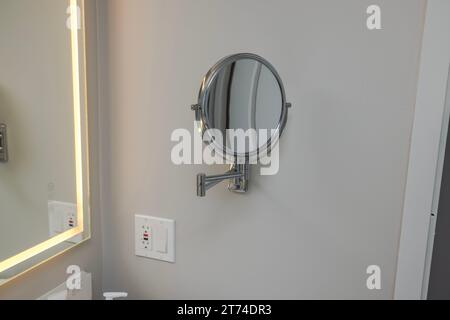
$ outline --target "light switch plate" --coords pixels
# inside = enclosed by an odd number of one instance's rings
[[[135,215],[135,254],[138,256],[160,260],[173,263],[175,262],[175,221],[173,220],[149,216],[143,215]]]

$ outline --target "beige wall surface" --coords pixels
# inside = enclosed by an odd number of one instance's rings
[[[97,115],[93,110],[90,125],[93,137],[91,174],[101,176],[100,195],[93,182],[93,239],[0,289],[0,298],[33,298],[62,282],[66,265],[75,263],[94,273],[97,298],[103,281],[103,290],[127,290],[132,298],[392,298],[400,228],[401,215],[425,6],[422,0],[380,1],[384,29],[370,32],[365,28],[366,9],[372,2],[364,0],[283,0],[279,1],[233,0],[99,0],[99,142],[95,134]],[[174,166],[170,159],[172,131],[177,128],[193,129],[193,114],[189,107],[195,100],[201,78],[211,65],[224,56],[235,52],[252,52],[262,55],[275,65],[284,81],[288,98],[294,105],[281,144],[281,169],[276,176],[260,176],[254,170],[248,195],[230,194],[223,184],[215,187],[202,199],[195,196],[195,175],[199,172],[222,173],[222,166]],[[173,265],[134,256],[134,213],[172,218],[177,221],[177,261]],[[373,264],[382,267],[382,291],[369,291],[366,287],[366,267]],[[96,85],[90,81],[91,105],[96,105]],[[97,40],[91,34],[88,44],[91,59]],[[101,238],[99,204],[95,199],[101,199],[103,232]]]
[[[97,89],[97,50],[96,5],[94,1],[86,1],[86,18],[87,38],[87,66],[89,121],[90,145],[91,201],[91,222],[92,238],[85,243],[78,246],[8,283],[0,287],[0,299],[34,299],[49,291],[65,281],[67,279],[66,268],[70,265],[77,265],[88,272],[93,273],[93,288],[95,297],[100,298],[102,290],[101,236],[100,219],[99,193],[98,178],[99,166],[97,148],[98,150],[98,136],[97,132],[98,128]]]
[[[280,1],[234,0],[103,0],[100,5],[101,95],[104,99],[101,108],[102,203],[104,211],[104,284],[106,290],[126,290],[135,298],[391,298],[393,294],[400,225],[417,78],[425,5],[423,0],[377,1],[382,8],[382,30],[370,31],[366,28],[366,8],[373,3],[367,0],[284,0]],[[201,78],[216,61],[225,56],[236,52],[253,52],[265,57],[277,68],[284,82],[288,98],[293,104],[285,133],[281,141],[281,169],[276,176],[259,176],[254,169],[248,195],[238,195],[228,192],[223,184],[214,187],[203,200],[195,196],[195,175],[200,172],[221,173],[225,169],[220,166],[174,166],[170,159],[172,131],[177,128],[193,129],[193,114],[189,107],[195,101]],[[137,213],[176,219],[177,224],[176,265],[139,258],[134,255],[133,215]],[[382,269],[382,291],[366,289],[366,268],[374,263]]]

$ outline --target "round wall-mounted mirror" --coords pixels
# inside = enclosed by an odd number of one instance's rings
[[[258,155],[267,150],[276,143],[284,128],[287,117],[287,110],[290,105],[286,103],[284,88],[280,77],[275,69],[269,62],[257,55],[244,53],[230,56],[223,59],[213,66],[204,78],[201,87],[197,107],[196,118],[201,124],[203,134],[208,134],[209,129],[215,129],[221,132],[221,140],[215,136],[205,140],[215,145],[215,150],[222,150],[224,156],[243,157],[247,158]],[[250,128],[256,137],[245,144],[234,143],[233,138],[237,135],[237,129],[241,129],[240,133],[247,132]]]
[[[258,55],[245,53],[241,53],[227,57],[221,60],[211,68],[204,78],[199,93],[198,103],[192,106],[204,140],[209,145],[224,158],[231,161],[231,168],[227,173],[220,175],[208,176],[202,173],[197,175],[197,195],[203,197],[208,189],[224,180],[230,180],[229,191],[247,193],[250,176],[250,164],[254,164],[271,150],[275,146],[285,127],[290,104],[286,102],[285,92],[280,76],[270,63]]]

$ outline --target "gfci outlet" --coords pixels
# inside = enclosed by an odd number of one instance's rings
[[[173,220],[142,215],[135,215],[135,255],[160,260],[173,263],[175,262],[175,221]]]
[[[64,232],[73,228],[77,227],[77,208],[76,204],[50,200],[48,203],[49,227],[49,233],[50,237],[53,237]],[[67,242],[74,243],[78,243],[82,241],[82,236],[83,235],[79,234],[67,240]]]

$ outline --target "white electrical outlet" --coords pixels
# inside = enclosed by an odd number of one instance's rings
[[[49,227],[49,233],[50,237],[53,237],[77,226],[77,208],[76,204],[57,201],[48,201]],[[82,233],[67,240],[67,242],[78,243],[82,241]]]
[[[148,256],[152,249],[153,232],[150,226],[150,223],[148,217],[136,215],[135,220],[135,247],[136,255],[141,256]]]
[[[175,221],[173,220],[165,219],[142,215],[135,215],[135,255],[174,263],[175,261]]]

